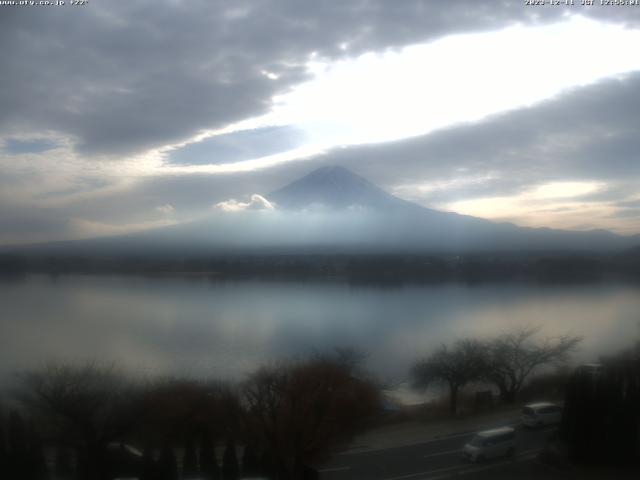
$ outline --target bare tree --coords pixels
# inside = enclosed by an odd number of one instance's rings
[[[479,341],[468,339],[456,341],[451,349],[444,344],[435,352],[428,357],[418,362],[412,367],[411,374],[415,388],[425,389],[434,384],[446,385],[449,390],[449,411],[451,415],[455,415],[457,411],[457,402],[459,390],[469,383],[481,379],[486,367],[485,360],[485,346]]]
[[[367,380],[353,376],[351,367],[333,358],[314,358],[307,361],[259,369],[246,383],[243,391],[246,404],[249,429],[254,431],[253,438],[258,439],[266,457],[274,466],[280,479],[301,479],[305,466],[324,457],[339,441],[348,437],[360,423],[375,411],[379,404],[379,393],[376,385]]]
[[[565,335],[552,338],[540,339],[536,337],[540,328],[526,327],[499,336],[487,344],[487,353],[485,379],[497,387],[502,401],[509,403],[514,403],[518,394],[531,374],[542,366],[565,363],[582,339],[576,336]]]
[[[142,402],[135,387],[113,368],[90,363],[82,366],[60,365],[50,365],[40,370],[27,373],[24,377],[24,388],[21,398],[34,414],[43,417],[55,430],[62,442],[69,442],[78,446],[81,471],[81,475],[88,480],[105,478],[108,467],[105,463],[105,449],[109,443],[121,438],[132,430],[143,414]]]

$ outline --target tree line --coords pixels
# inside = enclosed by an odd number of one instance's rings
[[[121,470],[142,480],[171,480],[195,478],[210,480],[237,480],[241,476],[262,476],[276,480],[318,478],[313,466],[325,459],[337,445],[346,440],[373,415],[379,411],[381,399],[379,386],[358,369],[356,356],[346,350],[330,354],[261,367],[240,383],[210,382],[175,378],[135,382],[114,367],[95,364],[76,365],[56,364],[24,374],[10,409],[0,412],[0,477],[39,480],[51,478],[82,480],[105,480],[122,475]],[[126,465],[129,445],[141,445],[142,453],[134,465]],[[55,452],[55,462],[45,462],[44,445]]]
[[[319,474],[313,469],[383,409],[381,386],[361,370],[362,355],[347,349],[299,360],[262,366],[239,383],[171,378],[135,381],[114,367],[97,364],[54,364],[20,375],[20,385],[13,396],[0,407],[0,477],[25,479],[106,480],[122,474],[123,468],[142,480],[236,480],[244,476],[261,476],[275,480],[314,479]],[[463,339],[441,346],[413,365],[411,375],[415,388],[428,388],[436,384],[449,389],[449,412],[454,415],[458,412],[458,395],[466,386],[477,383],[494,386],[504,404],[514,404],[536,371],[567,362],[582,338],[569,335],[542,338],[538,328],[516,329],[486,340]],[[594,383],[592,377],[572,377],[565,401],[567,413],[562,432],[576,457],[593,450],[583,442],[598,437],[581,430],[594,423],[584,421],[604,404],[612,416],[602,423],[600,433],[615,424],[618,437],[638,436],[638,426],[631,430],[626,419],[637,415],[638,389],[637,353],[633,360],[619,361]],[[142,448],[136,464],[113,462],[133,444]]]

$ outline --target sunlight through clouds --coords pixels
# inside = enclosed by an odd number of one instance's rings
[[[532,190],[528,195],[531,199],[538,200],[548,200],[562,198],[570,198],[593,193],[601,189],[603,185],[596,182],[551,182],[539,186]]]
[[[327,64],[313,54],[307,66],[314,78],[273,99],[274,104],[271,114],[227,127],[224,132],[278,125],[291,125],[305,132],[308,147],[320,151],[339,146],[385,142],[426,134],[432,131],[462,123],[478,121],[493,114],[530,106],[553,97],[568,89],[593,83],[599,80],[640,69],[640,59],[629,46],[640,43],[640,31],[578,17],[548,26],[532,27],[514,26],[497,32],[453,35],[431,43],[409,46],[399,51],[371,52],[356,58]],[[262,161],[251,159],[213,168],[201,167],[202,171],[219,171],[250,170],[298,159],[298,155],[289,153]]]
[[[300,9],[296,2],[268,1],[217,8],[183,9],[175,2],[140,0],[86,9],[83,23],[50,9],[17,12],[5,25],[8,37],[16,39],[5,52],[7,90],[1,104],[5,122],[0,138],[0,243],[70,238],[165,222],[189,222],[212,213],[211,206],[235,197],[243,205],[255,191],[265,195],[319,167],[340,164],[401,198],[429,208],[439,208],[527,225],[568,227],[588,224],[633,233],[640,231],[640,208],[637,202],[640,61],[634,47],[640,43],[640,10],[636,8],[524,8],[516,0],[478,7],[472,0],[446,3],[414,1],[314,2]],[[79,37],[88,39],[83,49],[67,54]],[[143,18],[131,14],[152,3]],[[66,81],[72,71],[79,85]]]
[[[308,67],[316,73],[316,78],[277,98],[273,118],[302,128],[320,143],[337,144],[352,144],[388,141],[418,135],[461,122],[477,121],[489,115],[511,109],[528,106],[558,94],[568,88],[589,84],[603,78],[639,69],[640,59],[629,47],[640,42],[640,32],[577,17],[567,22],[544,27],[528,28],[516,26],[498,32],[451,36],[429,44],[410,46],[398,52],[370,53],[353,60],[329,64],[312,61]]]

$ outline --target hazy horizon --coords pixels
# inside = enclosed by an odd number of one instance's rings
[[[216,203],[208,212],[188,221],[122,234],[115,234],[67,242],[48,242],[31,244],[0,246],[0,252],[42,255],[83,256],[87,258],[104,255],[115,255],[124,259],[128,255],[156,257],[156,263],[161,263],[163,254],[169,258],[249,253],[302,255],[315,253],[328,254],[430,254],[481,252],[563,252],[582,252],[589,254],[624,252],[640,245],[640,235],[621,236],[602,230],[573,231],[569,229],[525,228],[507,222],[494,222],[471,216],[430,209],[392,195],[345,168],[338,166],[324,166],[266,195],[254,194],[245,202],[232,199]]]

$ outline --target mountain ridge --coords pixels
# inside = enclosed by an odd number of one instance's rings
[[[347,208],[357,206],[382,210],[395,216],[401,216],[409,212],[423,218],[418,220],[432,221],[437,220],[442,221],[451,227],[451,223],[458,223],[457,230],[472,229],[497,229],[503,235],[513,236],[519,232],[538,237],[553,235],[561,235],[576,237],[575,242],[580,243],[580,239],[589,236],[603,242],[627,238],[633,239],[621,248],[633,246],[635,242],[640,243],[640,235],[625,237],[605,229],[578,230],[563,230],[546,227],[526,227],[507,222],[499,222],[454,212],[447,212],[426,207],[394,196],[360,176],[341,166],[332,165],[319,168],[266,196],[269,200],[273,200],[276,204],[287,209],[302,209],[319,204],[332,208]],[[358,195],[340,196],[336,198],[328,197],[330,193],[336,193],[334,187],[339,187],[338,194],[348,186],[357,191]],[[525,242],[521,240],[520,245],[526,248]],[[535,249],[535,242],[530,246]]]
[[[92,251],[125,253],[152,250],[188,252],[226,251],[257,251],[275,249],[282,251],[366,251],[404,252],[417,251],[487,251],[491,250],[524,251],[548,250],[612,252],[631,248],[640,245],[640,236],[625,237],[606,230],[577,231],[522,227],[509,223],[497,223],[486,219],[431,209],[394,196],[360,176],[341,166],[328,166],[319,168],[264,196],[277,207],[274,211],[215,212],[205,219],[126,235],[13,247],[21,250]],[[12,249],[4,246],[0,252]]]

